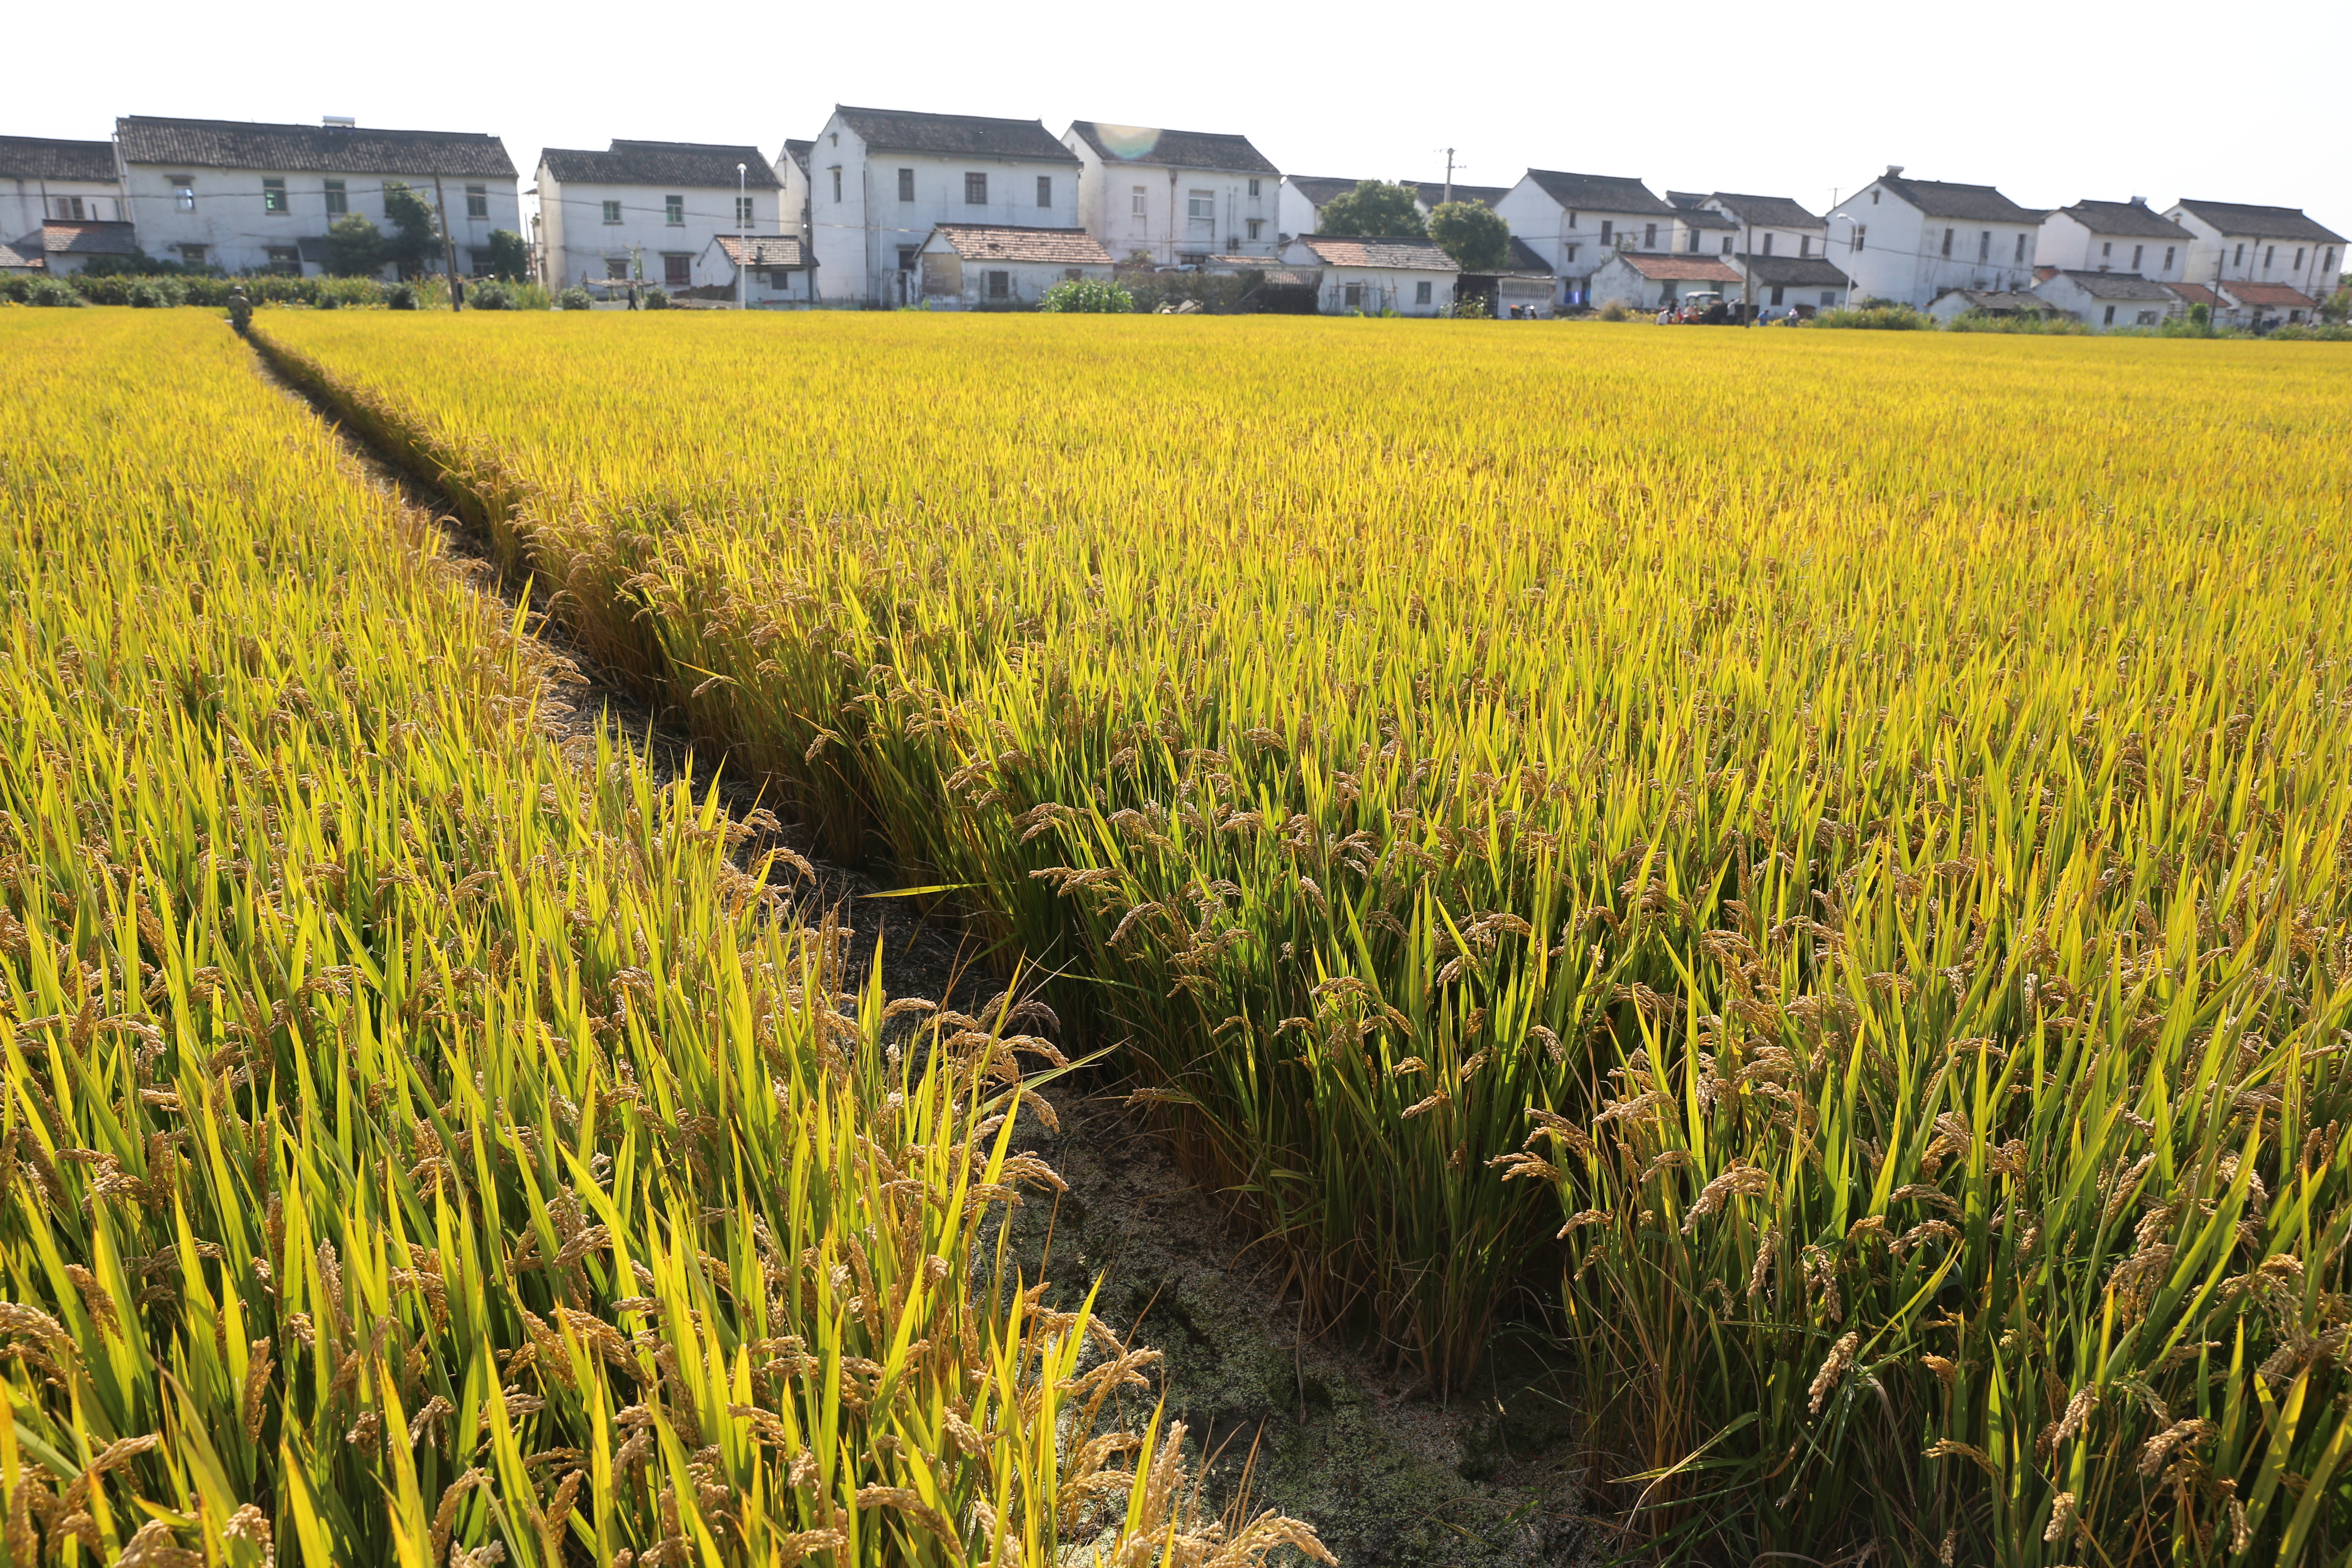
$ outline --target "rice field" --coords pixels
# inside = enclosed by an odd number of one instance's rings
[[[1230,1538],[1193,1519],[1173,1432],[1138,1392],[1152,1356],[998,1266],[1006,1206],[1057,1180],[1014,1142],[1045,1044],[869,986],[851,990],[838,931],[785,908],[791,868],[742,847],[763,828],[655,775],[606,730],[552,727],[567,671],[441,556],[437,534],[353,468],[324,426],[257,375],[250,352],[208,314],[0,311],[14,393],[0,412],[0,1513],[12,1564],[1055,1563],[1076,1542],[1110,1561],[1253,1563],[1297,1529],[1267,1519]]]

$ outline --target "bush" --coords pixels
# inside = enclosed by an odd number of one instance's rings
[[[644,310],[665,310],[670,307],[670,297],[664,288],[654,286],[644,289],[641,299],[641,305]]]
[[[583,287],[575,285],[565,289],[556,297],[556,303],[564,310],[586,310],[592,308],[593,300],[588,290]]]
[[[2273,341],[2316,342],[2352,342],[2352,326],[2340,321],[2328,321],[2324,320],[2318,322],[2284,324],[2263,335]]]
[[[330,310],[342,309],[345,301],[336,293],[321,291],[315,303],[314,309]]]
[[[386,257],[386,240],[379,227],[364,215],[353,213],[341,217],[330,226],[325,240],[326,271],[337,277],[371,277],[380,269]]]
[[[1611,322],[1621,322],[1632,320],[1633,313],[1624,302],[1612,300],[1599,311],[1599,320]]]
[[[1819,328],[1893,331],[1934,331],[1937,324],[1934,319],[1907,305],[1872,301],[1858,307],[1835,308],[1818,311],[1812,324]]]
[[[153,280],[141,279],[131,284],[127,292],[127,303],[133,308],[149,309],[166,307],[177,302]]]
[[[1960,332],[1978,332],[2019,335],[2090,335],[2090,328],[2079,320],[2055,313],[1998,315],[1973,309],[1948,322],[1945,330]]]
[[[1129,292],[1112,281],[1083,278],[1066,279],[1050,287],[1037,300],[1036,310],[1052,313],[1130,313],[1135,304]]]
[[[43,277],[33,281],[26,302],[36,307],[53,308],[80,308],[85,302],[81,296],[62,280]]]
[[[519,283],[525,280],[530,271],[528,247],[520,235],[511,230],[493,229],[488,236],[488,269],[492,277],[508,283]]]
[[[393,285],[384,292],[384,302],[386,309],[394,310],[415,310],[418,307],[418,291],[413,283],[403,281]]]
[[[545,310],[553,308],[553,299],[543,285],[533,280],[506,284],[510,309],[520,310]]]
[[[498,281],[487,281],[477,285],[470,292],[468,301],[475,310],[487,311],[503,311],[514,308],[513,297],[507,286]]]

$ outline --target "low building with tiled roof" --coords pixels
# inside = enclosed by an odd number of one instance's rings
[[[1450,188],[1442,182],[1422,181],[1412,183],[1420,205],[1425,213],[1448,201],[1475,203],[1491,208],[1507,193],[1510,187],[1496,187],[1455,183]]]
[[[1731,222],[1735,231],[1727,254],[1769,258],[1821,258],[1827,250],[1827,222],[1792,198],[1754,194],[1714,192],[1701,199],[1701,207]]]
[[[2156,327],[2180,307],[2171,285],[2130,272],[2105,271],[2095,268],[2044,268],[2032,291],[2059,310],[2096,330]]]
[[[0,136],[0,236],[26,235],[47,221],[128,221],[112,142],[18,136]]]
[[[1727,296],[1738,289],[1741,276],[1721,257],[1665,251],[1649,252],[1619,251],[1591,275],[1591,303],[1602,308],[1617,305],[1649,312],[1675,305],[1692,294],[1707,293]]]
[[[2210,287],[2236,283],[2284,285],[2316,300],[2334,292],[2346,255],[2346,238],[2297,208],[2182,198],[2163,215],[2191,235],[2181,278]]]
[[[0,276],[37,274],[44,270],[38,263],[11,245],[0,243]]]
[[[743,237],[719,234],[712,241],[713,256],[704,259],[728,275],[722,279],[730,296],[751,308],[781,309],[804,308],[814,302],[814,262],[803,238],[797,234]]]
[[[614,139],[605,150],[544,148],[536,165],[541,280],[551,289],[639,279],[674,289],[715,288],[735,282],[735,267],[713,247],[718,236],[800,236],[799,216],[784,207],[782,180],[762,152],[747,145]]]
[[[1656,196],[1639,178],[1531,169],[1494,205],[1514,235],[1536,249],[1559,280],[1558,303],[1573,308],[1591,304],[1593,279],[1599,269],[1622,249],[1662,253],[1673,245],[1679,209]]]
[[[2124,202],[2083,200],[2052,211],[2043,216],[2036,244],[2037,269],[2080,270],[2132,273],[2159,284],[2182,279],[2194,237],[2187,228],[2154,211],[2142,196]]]
[[[1964,315],[1977,314],[1999,317],[2023,315],[2045,316],[2058,314],[2055,305],[2031,290],[1954,289],[1942,292],[1926,307],[1926,313],[1944,324]]]
[[[389,234],[383,192],[396,183],[440,204],[460,272],[479,273],[488,266],[490,237],[496,231],[522,232],[516,172],[499,138],[488,133],[362,128],[343,118],[310,125],[130,116],[118,119],[116,135],[131,216],[150,255],[228,272],[317,272],[329,226],[347,215],[363,216]],[[427,269],[439,271],[442,258],[435,256]]]
[[[1742,296],[1769,319],[1783,312],[1807,316],[1819,310],[1841,308],[1850,302],[1851,281],[1838,267],[1819,254],[1809,256],[1743,254],[1727,258],[1744,279]]]
[[[1509,238],[1503,268],[1492,273],[1465,273],[1457,284],[1456,300],[1484,299],[1496,319],[1549,319],[1555,313],[1554,294],[1557,280],[1540,253],[1515,236]]]
[[[1414,236],[1329,236],[1310,234],[1295,237],[1283,250],[1282,261],[1291,268],[1321,269],[1320,309],[1326,314],[1434,316],[1448,313],[1454,302],[1461,268],[1434,240]]]
[[[2023,207],[1990,185],[1916,179],[1906,174],[1902,165],[1890,165],[1828,214],[1825,254],[1852,281],[1856,300],[1884,300],[1925,309],[1952,291],[2020,293],[2032,287],[2042,212]]]
[[[921,294],[923,258],[934,231],[942,225],[1051,229],[1079,227],[1080,160],[1038,121],[836,106],[809,151],[809,228],[822,302],[853,307],[913,303]]]
[[[2290,284],[2255,281],[2224,281],[2218,289],[2221,299],[2238,313],[2235,319],[2258,329],[2284,324],[2300,324],[2317,317],[2319,299]]]
[[[1244,135],[1211,133],[1075,120],[1061,140],[1079,160],[1079,213],[1081,225],[1122,260],[1139,255],[1152,264],[1200,266],[1215,254],[1274,256],[1281,173]]]
[[[1095,279],[1107,281],[1114,278],[1113,257],[1084,228],[984,224],[944,223],[937,226],[919,250],[919,296],[923,302],[940,308],[1010,310],[1034,305],[1054,284],[1071,279]]]
[[[125,261],[141,254],[134,226],[127,222],[50,221],[9,245],[25,267],[60,278],[81,270],[94,260]]]

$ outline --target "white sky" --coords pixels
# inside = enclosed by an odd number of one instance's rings
[[[194,16],[183,0],[131,0],[110,10],[100,42],[77,6],[28,5],[7,25],[16,59],[75,63],[75,68],[13,70],[0,132],[103,139],[120,112],[316,123],[326,113],[386,127],[490,131],[502,136],[526,186],[542,145],[602,148],[614,137],[757,143],[772,157],[785,137],[813,137],[834,103],[1039,118],[1058,136],[1073,118],[1246,134],[1282,170],[1308,174],[1438,179],[1451,143],[1465,183],[1507,185],[1528,165],[1643,178],[1651,187],[1793,195],[1818,212],[1894,162],[1916,177],[1992,184],[2028,206],[2144,195],[2160,205],[2182,195],[2294,206],[2352,234],[2352,161],[2344,156],[2352,7],[2346,0],[2268,0],[2254,12],[2179,0],[2050,0],[2033,8],[1889,4],[1788,8],[1700,0],[1647,7],[1381,0],[1343,6],[1224,0],[997,6],[920,0],[864,5],[334,6]]]

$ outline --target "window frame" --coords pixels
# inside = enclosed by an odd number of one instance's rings
[[[915,169],[910,166],[900,166],[896,170],[897,199],[903,204],[911,204],[917,200]]]
[[[617,200],[604,200],[601,204],[603,224],[618,226],[624,222],[623,204]]]
[[[466,212],[468,220],[487,221],[489,217],[488,188],[486,184],[469,184],[465,187]]]
[[[1247,196],[1253,200],[1261,198],[1261,180],[1257,177],[1250,177],[1247,181]]]
[[[682,194],[664,194],[665,226],[683,227],[685,224],[685,199]]]
[[[274,275],[299,277],[301,265],[299,247],[294,245],[270,245],[265,247],[268,270]]]
[[[174,210],[184,213],[193,213],[195,209],[194,176],[190,175],[173,175],[169,177],[174,198]]]
[[[290,196],[288,191],[286,180],[282,177],[265,177],[262,182],[263,211],[267,215],[290,216]]]
[[[988,174],[984,172],[966,171],[964,174],[964,191],[963,205],[970,206],[988,206]]]
[[[1053,177],[1048,174],[1036,175],[1037,206],[1041,209],[1049,209],[1054,205],[1053,192]]]
[[[1186,192],[1186,219],[1188,224],[1205,223],[1213,226],[1215,220],[1213,190],[1188,188]]]
[[[349,212],[349,197],[347,183],[341,179],[328,179],[323,182],[325,209],[330,217],[347,216]]]
[[[662,256],[664,266],[664,288],[692,288],[691,274],[693,258],[690,254],[680,252],[664,252]]]
[[[739,233],[751,231],[757,226],[756,198],[747,195],[740,195],[734,198],[735,205],[736,226]]]
[[[1011,300],[1012,296],[1011,274],[1009,269],[987,269],[985,276],[986,298],[990,300]]]
[[[1416,281],[1415,305],[1428,305],[1433,303],[1433,281],[1429,279],[1420,279]]]

